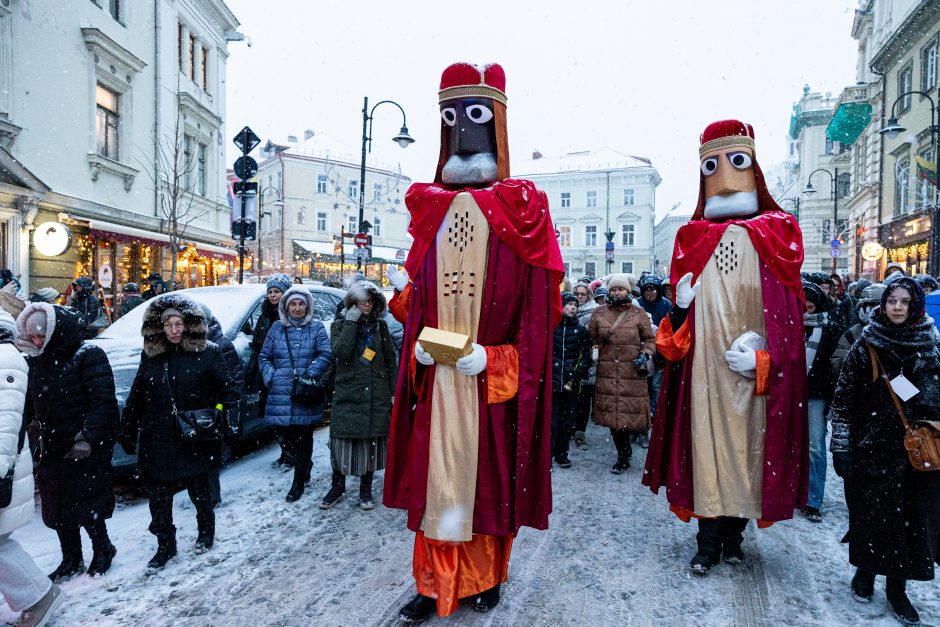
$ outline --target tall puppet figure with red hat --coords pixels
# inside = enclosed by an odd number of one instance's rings
[[[506,121],[505,73],[499,65],[476,66],[461,62],[445,69],[440,83],[441,151],[434,184],[414,184],[406,194],[413,244],[405,264],[407,274],[388,274],[397,291],[389,309],[405,323],[402,364],[393,409],[384,492],[385,506],[408,510],[408,528],[415,532],[413,568],[418,594],[401,612],[400,618],[411,623],[427,618],[436,608],[439,616],[452,614],[460,598],[473,597],[475,610],[486,611],[498,604],[500,584],[505,582],[512,540],[521,525],[546,530],[550,511],[551,333],[560,320],[559,285],[563,277],[563,266],[545,194],[528,181],[510,179]],[[452,366],[437,364],[416,339],[426,327],[470,335],[473,351]]]
[[[658,406],[643,481],[655,493],[665,484],[670,507],[682,520],[699,519],[698,550],[689,567],[702,575],[722,559],[729,564],[742,563],[742,534],[749,519],[757,519],[759,528],[789,517],[806,502],[808,469],[805,345],[802,317],[804,306],[800,270],[803,258],[802,235],[794,217],[780,209],[769,194],[755,155],[753,127],[734,119],[709,124],[700,138],[700,193],[694,216],[677,232],[671,269],[676,307],[658,329],[657,350],[669,361]]]

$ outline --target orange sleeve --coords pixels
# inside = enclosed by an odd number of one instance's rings
[[[662,320],[659,326],[656,338],[656,350],[666,359],[673,362],[680,361],[685,358],[691,346],[691,335],[687,319],[676,332],[673,331],[670,318],[666,316]]]
[[[401,293],[397,289],[388,304],[389,310],[395,319],[404,324],[407,318],[409,303],[412,291],[412,284],[409,283]]]
[[[756,353],[756,383],[754,395],[759,396],[767,395],[769,387],[770,369],[771,362],[769,352],[764,350],[758,350]]]
[[[518,363],[518,350],[514,345],[508,344],[507,345],[491,346],[484,347],[487,355],[486,373],[487,377],[487,403],[492,404],[505,402],[515,397],[518,391],[519,368]]]

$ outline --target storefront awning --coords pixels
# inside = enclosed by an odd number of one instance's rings
[[[872,106],[867,102],[842,103],[836,111],[826,130],[826,136],[831,141],[836,141],[846,145],[853,144],[871,121]]]
[[[167,245],[171,241],[168,235],[161,233],[98,220],[89,220],[89,232],[94,236],[113,240],[133,243],[136,242],[160,246]],[[207,243],[195,242],[197,252],[200,256],[223,260],[228,260],[237,257],[237,253],[227,248]]]

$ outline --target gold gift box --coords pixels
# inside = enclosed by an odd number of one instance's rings
[[[430,327],[425,327],[421,332],[418,339],[423,349],[433,357],[436,363],[454,367],[457,360],[473,352],[469,335],[445,331]]]

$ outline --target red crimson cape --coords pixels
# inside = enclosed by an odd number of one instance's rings
[[[505,180],[485,189],[450,189],[434,184],[413,184],[405,199],[413,218],[409,230],[415,239],[406,264],[412,282],[399,377],[392,414],[383,499],[386,506],[408,510],[408,529],[418,531],[425,509],[434,367],[417,365],[412,356],[418,335],[425,326],[437,326],[437,298],[436,235],[454,197],[463,190],[472,194],[489,223],[488,260],[477,339],[482,346],[514,345],[518,351],[518,392],[510,401],[487,404],[487,372],[478,375],[479,407],[479,441],[477,483],[473,519],[473,534],[512,535],[522,526],[546,529],[551,508],[550,451],[551,394],[551,337],[560,315],[559,285],[563,277],[563,266],[545,195],[529,181]]]

